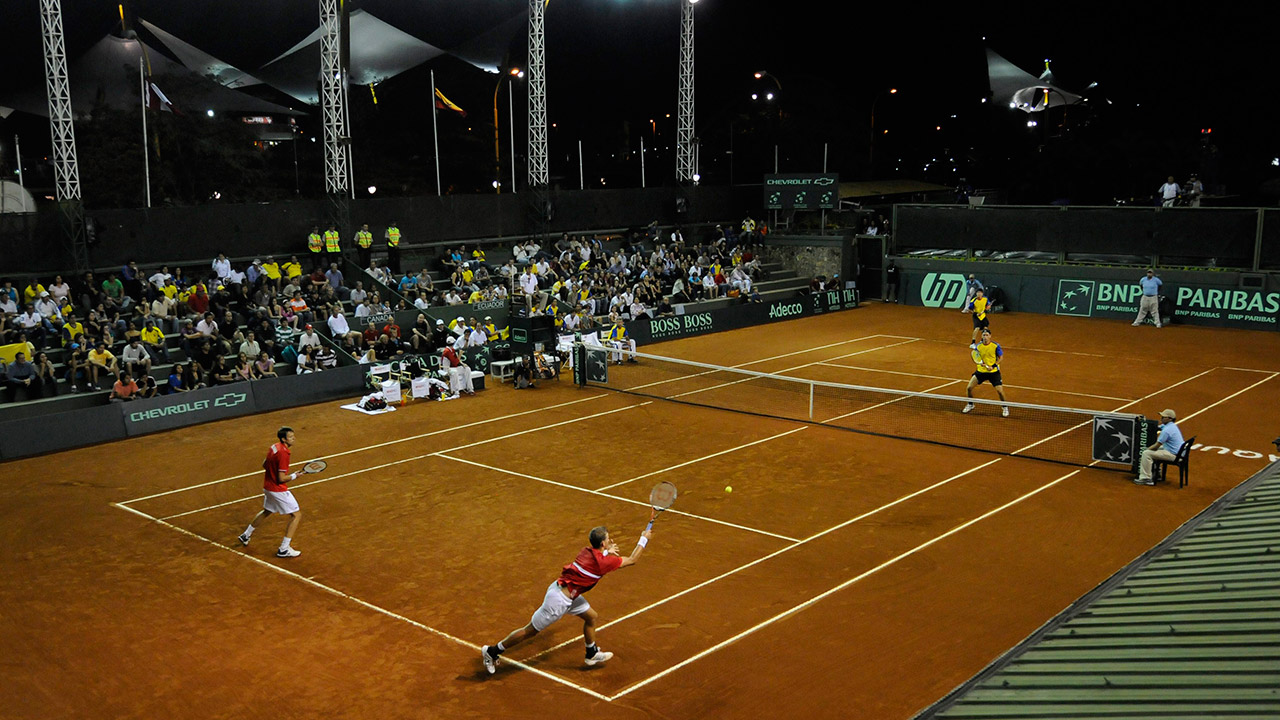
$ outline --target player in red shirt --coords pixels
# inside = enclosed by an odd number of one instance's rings
[[[272,445],[263,464],[264,472],[264,508],[252,521],[243,533],[238,538],[242,545],[247,546],[253,533],[262,520],[274,513],[289,516],[290,520],[276,555],[281,558],[298,557],[302,552],[291,547],[291,541],[300,521],[301,511],[287,484],[297,478],[298,473],[290,473],[290,449],[295,441],[295,432],[290,427],[282,427],[277,432],[278,442]]]
[[[505,651],[537,635],[567,613],[583,617],[586,648],[586,664],[590,666],[604,663],[612,657],[613,653],[600,650],[595,643],[595,621],[598,615],[582,595],[595,586],[605,574],[635,564],[648,542],[652,531],[645,530],[630,557],[620,557],[616,544],[610,537],[606,527],[600,526],[593,529],[589,534],[590,547],[583,548],[572,563],[564,566],[560,575],[547,589],[542,606],[534,613],[529,624],[512,632],[502,641],[495,645],[482,647],[482,657],[486,670],[491,674],[496,672],[497,659]]]

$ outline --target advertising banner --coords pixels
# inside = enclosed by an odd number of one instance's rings
[[[791,299],[777,300],[766,303],[751,303],[714,310],[625,323],[629,334],[639,344],[644,344],[747,327],[777,321],[855,308],[859,305],[856,289],[840,289],[796,296]]]
[[[765,209],[772,210],[794,209],[801,210],[835,209],[839,201],[839,180],[837,174],[767,174],[763,183]]]
[[[1206,324],[1258,329],[1274,329],[1280,316],[1280,293],[1255,289],[1221,288],[1165,283],[1161,288],[1161,294],[1173,300],[1176,320],[1194,324]],[[1071,316],[1125,318],[1136,317],[1143,292],[1136,282],[1130,283],[1064,278],[1057,281],[1054,314]]]
[[[253,382],[244,382],[235,384],[195,390],[189,392],[158,397],[120,405],[124,414],[126,434],[132,436],[243,415],[253,410],[252,395]]]
[[[1003,305],[1009,310],[1075,317],[1094,317],[1134,320],[1138,314],[1142,291],[1137,281],[1142,272],[1134,271],[1132,279],[1115,279],[1113,269],[1109,278],[1088,277],[1077,269],[1072,275],[1041,273],[1034,275],[1018,275],[1015,268],[994,268],[977,274],[990,291],[997,287]],[[1164,280],[1159,292],[1173,308],[1173,322],[1250,329],[1276,329],[1280,321],[1280,292],[1258,288],[1227,287],[1180,280]],[[908,302],[934,308],[961,309],[966,299],[965,274],[957,272],[907,271],[904,276]]]

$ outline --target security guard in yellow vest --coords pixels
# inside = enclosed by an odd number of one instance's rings
[[[311,233],[308,236],[308,251],[311,256],[313,270],[320,267],[321,261],[321,254],[324,250],[324,243],[319,231],[318,226],[313,226]]]
[[[393,220],[387,228],[385,235],[388,251],[388,264],[392,272],[398,276],[402,273],[401,267],[399,246],[401,238],[401,233],[398,227],[398,223]]]
[[[368,225],[364,224],[356,234],[355,239],[360,267],[365,269],[370,267],[371,251],[371,247],[373,240],[372,234],[369,230]]]
[[[326,267],[331,263],[341,263],[341,255],[339,234],[335,225],[330,224],[324,235],[325,251],[325,259]]]

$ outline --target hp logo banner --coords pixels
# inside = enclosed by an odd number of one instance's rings
[[[928,273],[923,279],[920,293],[921,303],[927,307],[938,307],[958,309],[963,308],[966,297],[966,285],[965,278],[962,274],[948,273]]]

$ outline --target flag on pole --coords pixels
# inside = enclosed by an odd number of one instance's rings
[[[447,109],[459,113],[462,117],[466,117],[467,113],[461,108],[444,96],[438,88],[435,91],[435,105],[437,109]]]
[[[145,100],[145,107],[149,110],[164,112],[171,112],[179,115],[183,114],[176,109],[172,102],[167,97],[154,82],[147,81],[147,85],[148,91]]]

